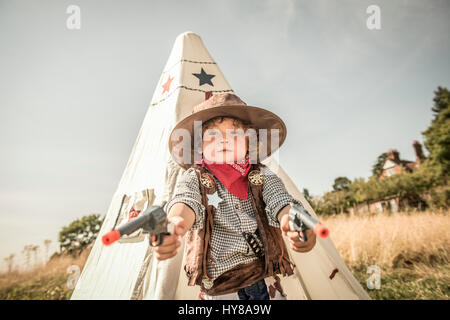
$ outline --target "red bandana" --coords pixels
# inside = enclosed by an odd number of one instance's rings
[[[248,180],[247,175],[251,167],[248,154],[246,155],[245,160],[228,164],[230,163],[211,163],[205,162],[202,157],[201,163],[202,167],[206,166],[213,174],[218,180],[222,182],[228,191],[243,200],[246,200],[248,195]]]

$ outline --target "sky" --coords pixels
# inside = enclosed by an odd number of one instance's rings
[[[367,178],[378,155],[396,147],[402,159],[414,160],[413,139],[423,143],[422,133],[431,122],[434,90],[439,86],[450,87],[449,1],[297,1],[293,0],[211,1],[43,1],[0,0],[0,145],[2,152],[0,165],[0,270],[4,270],[3,258],[14,252],[19,262],[22,249],[27,244],[43,245],[44,238],[52,240],[52,250],[56,249],[58,232],[75,219],[92,213],[105,214],[124,170],[153,94],[176,37],[183,32],[192,31],[198,34],[237,95],[250,105],[266,108],[280,116],[286,122],[288,135],[278,155],[282,166],[300,190],[307,188],[314,196],[329,191],[336,177]],[[81,11],[81,29],[72,31],[66,27],[69,5],[77,5]],[[365,11],[371,4],[380,7],[381,29],[369,30],[365,22],[372,15]]]

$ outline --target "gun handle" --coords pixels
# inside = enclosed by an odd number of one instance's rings
[[[303,235],[303,238],[300,234],[300,231],[297,231],[298,235],[298,237],[302,242],[306,242],[308,238],[307,239],[306,233],[306,229],[302,223],[301,233],[302,231]],[[290,230],[298,230],[295,226],[293,222],[290,220],[289,222]]]
[[[167,232],[165,233],[151,235],[151,238],[149,242],[152,247],[160,246],[162,244],[164,236],[166,235],[170,235],[171,234]],[[155,245],[153,245],[153,241],[154,242],[158,243]]]
[[[175,231],[175,227],[173,223],[172,222],[168,222],[167,227],[167,231],[169,232],[165,232],[160,234],[152,234],[149,240],[150,246],[155,247],[160,245],[164,242],[163,241],[164,236],[173,234]],[[153,246],[153,242],[155,242],[158,244],[154,245]]]
[[[300,231],[298,231],[298,235],[299,239],[303,242],[306,242],[308,239],[306,233],[306,229],[301,231],[303,235],[303,238],[300,234]]]

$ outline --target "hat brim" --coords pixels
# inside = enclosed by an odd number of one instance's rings
[[[185,169],[188,169],[192,164],[194,160],[194,152],[193,147],[194,143],[193,139],[194,131],[194,121],[201,121],[202,124],[207,121],[215,117],[222,116],[234,117],[250,123],[256,130],[263,129],[267,129],[267,145],[266,143],[267,152],[259,161],[270,156],[274,152],[283,144],[286,138],[287,132],[286,126],[282,119],[275,114],[265,109],[253,106],[233,105],[228,105],[209,108],[194,113],[181,120],[173,129],[169,137],[169,150],[174,161]],[[191,141],[191,152],[190,164],[185,164],[183,161],[183,154],[176,155],[172,154],[172,151],[175,146],[182,141],[174,139],[174,133],[179,129],[185,129],[190,133]],[[279,129],[279,142],[272,150],[271,136],[271,129]]]

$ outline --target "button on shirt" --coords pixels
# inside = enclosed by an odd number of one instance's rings
[[[253,233],[262,245],[259,233],[255,233],[257,229],[257,223],[251,201],[250,185],[247,199],[243,200],[229,192],[221,182],[206,168],[213,178],[216,185],[216,191],[222,200],[218,204],[214,218],[214,223],[210,243],[211,257],[207,264],[208,275],[214,279],[203,279],[204,286],[208,289],[212,286],[213,280],[223,273],[240,264],[244,264],[258,259],[249,246],[242,233],[247,232]],[[165,211],[169,212],[171,207],[176,203],[182,202],[189,206],[195,213],[195,220],[190,230],[202,228],[204,223],[205,207],[202,203],[199,181],[194,168],[188,168],[177,183],[173,197],[166,205]],[[266,210],[269,226],[281,228],[276,216],[280,210],[291,202],[301,205],[299,201],[293,198],[287,191],[281,179],[267,167],[263,167],[259,170],[264,176],[264,181],[262,193],[263,199],[266,205]]]

